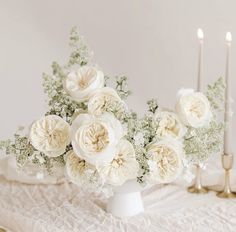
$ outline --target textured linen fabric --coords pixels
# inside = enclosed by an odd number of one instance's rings
[[[236,231],[236,200],[232,199],[218,199],[213,192],[207,194],[197,195],[188,193],[185,187],[180,183],[169,185],[164,185],[154,186],[142,192],[145,208],[145,212],[139,215],[125,219],[114,218],[111,214],[105,212],[105,208],[107,199],[97,195],[92,194],[90,195],[86,194],[76,186],[67,182],[56,185],[31,185],[20,183],[7,181],[2,177],[0,180],[0,225],[14,232],[86,232],[101,232],[135,232],[142,231],[173,232],[177,231],[212,232]]]

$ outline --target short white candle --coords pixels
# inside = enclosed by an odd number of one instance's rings
[[[230,147],[231,131],[232,124],[231,122],[232,118],[231,99],[231,87],[229,73],[229,68],[230,62],[229,62],[231,42],[232,40],[232,36],[230,32],[227,32],[226,35],[226,60],[225,79],[226,88],[225,91],[225,111],[224,120],[226,125],[226,129],[224,133],[224,153],[227,154],[231,154],[232,152]]]
[[[202,89],[202,58],[203,42],[204,34],[201,28],[200,27],[197,31],[197,35],[199,40],[199,46],[198,63],[198,72],[197,87],[197,91],[201,91]]]

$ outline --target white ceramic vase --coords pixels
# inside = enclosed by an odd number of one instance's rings
[[[126,217],[130,217],[138,214],[144,211],[143,203],[141,193],[142,187],[135,181],[137,180],[130,180],[132,181],[128,181],[121,186],[115,188],[114,190],[114,194],[113,196],[109,198],[107,206],[107,212],[111,213],[114,216],[121,218]]]

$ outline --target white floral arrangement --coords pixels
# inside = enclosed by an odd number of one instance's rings
[[[94,192],[102,192],[106,193],[115,187],[123,184],[128,180],[136,180],[140,183],[171,183],[181,175],[184,167],[197,162],[205,162],[210,154],[214,153],[220,149],[222,142],[221,134],[223,126],[216,118],[212,108],[218,109],[223,96],[224,84],[221,78],[212,86],[208,87],[207,97],[202,93],[189,89],[181,89],[178,94],[175,111],[160,109],[155,99],[148,101],[148,112],[143,118],[139,118],[136,113],[130,110],[125,102],[126,98],[130,95],[127,84],[127,77],[116,77],[116,84],[114,88],[108,86],[109,79],[100,68],[91,62],[92,53],[74,27],[70,37],[70,44],[72,51],[68,63],[62,67],[55,61],[52,65],[52,75],[43,74],[43,85],[47,97],[48,110],[44,117],[33,122],[26,134],[22,133],[22,127],[16,132],[13,140],[0,141],[0,149],[8,155],[14,155],[20,169],[24,169],[29,163],[53,175],[55,166],[61,166],[65,171],[65,176],[72,182],[86,190]]]

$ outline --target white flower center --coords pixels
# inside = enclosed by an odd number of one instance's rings
[[[84,145],[89,152],[99,152],[103,150],[109,143],[109,138],[107,129],[102,125],[97,123],[93,123],[89,125],[88,126],[84,131],[83,134],[84,141]]]
[[[92,69],[87,70],[85,73],[84,73],[81,75],[79,75],[78,86],[79,84],[80,89],[86,89],[92,82],[93,84],[94,78],[96,75],[96,71]]]
[[[112,98],[111,96],[109,97],[105,95],[100,95],[102,96],[97,97],[97,99],[93,102],[95,110],[96,111],[100,113],[106,111],[109,106],[109,103],[113,100],[110,98]]]
[[[118,154],[117,158],[113,159],[112,164],[113,167],[118,168],[124,164],[124,159],[122,157],[124,156],[122,154]]]
[[[37,134],[41,144],[43,145],[44,143],[50,150],[53,149],[59,149],[63,144],[63,147],[66,143],[68,139],[68,133],[65,133],[65,125],[62,125],[55,120],[45,120],[40,124],[42,125],[39,124],[36,131]]]
[[[201,118],[203,115],[205,108],[205,104],[199,99],[194,98],[193,100],[192,98],[192,103],[189,107],[189,112],[198,118]]]
[[[155,156],[154,158],[156,161],[159,172],[160,177],[164,179],[167,176],[172,176],[174,173],[175,175],[176,170],[179,166],[179,164],[176,153],[171,149],[167,147],[159,146],[158,146],[155,151]]]
[[[61,145],[59,144],[64,144],[67,139],[64,132],[56,129],[52,131],[47,131],[45,134],[45,138],[51,146],[56,147]]]
[[[163,119],[160,121],[158,131],[157,133],[161,135],[162,136],[166,135],[167,134],[172,134],[176,136],[178,136],[180,129],[178,126],[178,125],[175,119],[172,117],[168,115],[169,116],[167,116]]]
[[[76,157],[78,156],[72,155],[74,156],[70,156],[70,160],[69,165],[72,173],[77,174],[83,174],[85,167],[85,161],[80,159],[81,158]]]
[[[92,100],[90,104],[90,109],[95,115],[99,115],[103,112],[107,111],[108,110],[114,110],[118,112],[122,112],[123,110],[123,106],[121,102],[115,97],[111,95],[105,94],[100,94],[95,97]]]

